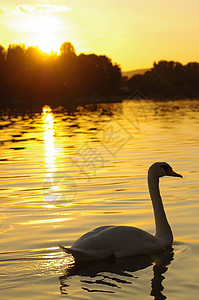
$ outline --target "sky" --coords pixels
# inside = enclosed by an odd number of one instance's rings
[[[61,44],[66,41],[70,41],[74,45],[77,54],[82,53],[92,53],[106,55],[110,57],[114,63],[118,63],[121,67],[123,71],[133,70],[141,68],[148,68],[152,67],[154,61],[165,60],[171,60],[178,61],[184,64],[193,61],[199,61],[199,0],[193,0],[95,0],[56,0],[52,1],[22,0],[0,0],[0,44],[6,48],[11,44],[21,44],[38,46],[44,52],[59,51]]]

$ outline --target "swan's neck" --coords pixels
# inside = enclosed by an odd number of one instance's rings
[[[165,241],[166,243],[171,244],[173,240],[173,235],[165,213],[162,201],[160,194],[159,185],[159,179],[149,172],[148,176],[148,180],[149,190],[151,198],[153,205],[155,219],[156,229],[156,237],[160,239]]]

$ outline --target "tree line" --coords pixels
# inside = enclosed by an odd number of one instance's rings
[[[59,56],[56,52],[49,55],[43,53],[36,47],[30,47],[26,48],[22,45],[10,45],[7,50],[2,46],[0,46],[0,101],[2,105],[10,106],[14,104],[41,105],[47,104],[52,105],[57,105],[70,103],[81,99],[96,98],[102,96],[107,96],[116,93],[120,86],[122,78],[121,73],[121,69],[117,63],[113,64],[110,58],[104,55],[88,54],[83,54],[77,55],[74,46],[69,42],[64,42],[61,46]]]
[[[142,75],[136,75],[126,80],[126,85],[131,93],[134,93],[134,91],[141,91],[143,95],[147,98],[159,99],[174,98],[199,98],[199,63],[195,62],[191,62],[185,65],[178,62],[163,60],[153,64],[153,68],[146,72]]]
[[[87,54],[83,54],[77,55],[74,46],[69,42],[64,42],[61,46],[59,56],[57,53],[45,54],[36,47],[26,47],[22,45],[11,45],[6,49],[0,45],[0,106],[26,105],[42,106],[46,104],[54,106],[60,105],[79,104],[90,102],[94,103],[102,99],[107,99],[114,100],[114,96],[119,96],[121,100],[123,96],[128,97],[138,91],[147,98],[157,99],[174,98],[199,98],[199,63],[195,62],[191,62],[185,65],[178,62],[170,61],[164,61],[154,62],[153,67],[142,75],[135,75],[129,79],[122,77],[120,66],[117,63],[113,64],[110,58],[105,55]]]

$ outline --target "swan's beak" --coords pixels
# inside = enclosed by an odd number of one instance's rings
[[[169,176],[178,177],[183,178],[183,176],[182,175],[177,173],[172,170],[170,171],[169,169],[167,172],[168,177]]]

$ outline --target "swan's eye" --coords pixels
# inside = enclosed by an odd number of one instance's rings
[[[173,169],[169,166],[166,171],[166,173],[170,175],[171,173],[172,175]]]
[[[172,169],[169,165],[161,165],[161,166],[165,171],[166,174],[171,174],[173,170]]]

